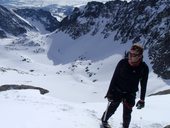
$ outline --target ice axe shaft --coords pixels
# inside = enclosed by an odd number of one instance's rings
[[[108,112],[108,109],[111,103],[109,100],[107,106],[105,113],[104,114],[104,121],[106,121],[106,117]]]

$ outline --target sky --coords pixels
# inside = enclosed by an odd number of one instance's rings
[[[75,6],[87,4],[87,2],[89,2],[92,0],[5,0],[0,2],[1,3],[10,4],[8,3],[13,4],[19,6],[24,6],[22,5],[27,6],[39,6],[39,7],[48,5],[53,4],[64,5],[68,5]],[[105,2],[109,0],[107,0],[96,0],[94,1]]]

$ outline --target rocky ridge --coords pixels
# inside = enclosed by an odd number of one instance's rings
[[[10,35],[14,36],[18,36],[27,32],[28,31],[37,31],[35,27],[34,27],[26,21],[24,20],[13,12],[12,10],[8,9],[3,6],[0,5],[0,38],[4,38],[9,36]]]
[[[103,38],[107,38],[110,36],[114,36],[114,41],[119,41],[123,43],[132,42],[132,43],[139,42],[143,45],[146,50],[148,50],[150,60],[153,65],[154,72],[159,76],[165,79],[170,79],[170,60],[166,58],[170,58],[170,47],[169,43],[170,37],[170,1],[166,0],[136,0],[129,2],[118,0],[110,1],[105,3],[97,2],[93,1],[88,3],[84,8],[75,8],[72,14],[68,16],[61,21],[61,25],[59,30],[68,34],[75,40],[89,33],[94,36],[100,33]]]

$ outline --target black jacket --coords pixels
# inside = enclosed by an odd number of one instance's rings
[[[139,66],[134,67],[132,66],[128,63],[128,59],[124,59],[120,60],[116,68],[111,81],[110,84],[108,91],[106,95],[106,97],[111,97],[113,94],[115,90],[124,93],[136,93],[138,90],[138,86],[140,81],[141,88],[141,92],[140,99],[143,100],[145,99],[145,95],[146,91],[148,77],[149,69],[145,62],[142,61],[139,65]]]

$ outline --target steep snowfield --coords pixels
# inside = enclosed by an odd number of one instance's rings
[[[53,38],[51,46],[48,53],[48,57],[53,60],[54,64],[56,64],[63,63],[63,64],[74,61],[78,59],[82,59],[96,61],[102,60],[110,56],[114,53],[118,54],[119,55],[124,54],[125,51],[129,49],[130,45],[126,44],[122,44],[122,46],[119,42],[115,42],[114,43],[113,38],[111,35],[109,38],[105,39],[99,34],[95,35],[97,36],[92,36],[89,34],[85,35],[81,37],[76,40],[74,40],[67,35],[61,32],[60,32],[56,34],[53,34],[51,38]]]
[[[72,128],[99,128],[100,124],[100,118],[102,114],[106,107],[106,102],[79,103],[66,102],[55,98],[39,94],[39,92],[30,90],[24,91],[20,91],[10,90],[12,91],[0,92],[0,103],[1,101],[0,110],[1,115],[0,117],[1,123],[1,127],[6,128],[47,128],[65,127]],[[168,110],[170,106],[168,103],[170,102],[170,95],[163,96],[155,96],[146,98],[146,107],[141,110],[134,109],[132,117],[132,122],[129,128],[162,128],[170,122]],[[113,128],[121,128],[122,118],[121,113],[122,115],[122,105],[120,105],[114,116],[109,120],[109,122]]]

